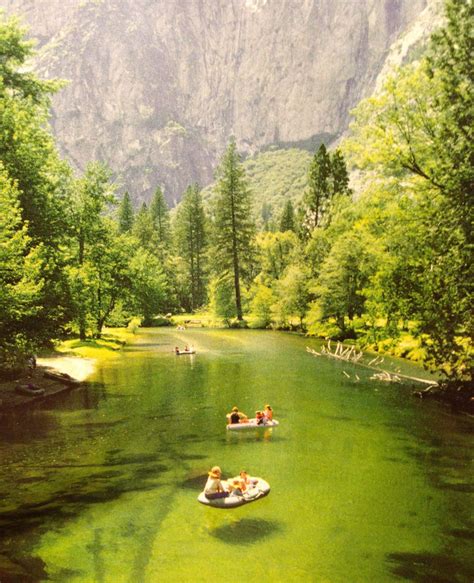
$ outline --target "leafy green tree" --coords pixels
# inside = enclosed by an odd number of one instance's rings
[[[230,326],[232,320],[235,316],[235,292],[234,283],[231,277],[227,276],[216,277],[210,279],[209,287],[210,311],[218,317],[223,319],[226,325]]]
[[[474,30],[474,3],[470,0],[447,0],[445,4],[446,24],[433,36],[428,59],[428,73],[438,90],[433,94],[436,114],[436,137],[439,145],[437,163],[434,169],[435,182],[440,185],[451,206],[469,244],[472,244],[473,233],[472,228],[474,208],[474,152],[472,146],[474,138],[474,109],[472,88],[474,75],[472,54]]]
[[[34,348],[37,341],[35,330],[29,327],[30,319],[40,316],[42,309],[40,303],[43,281],[41,277],[42,266],[41,247],[30,247],[27,226],[22,222],[18,190],[9,178],[0,161],[0,325],[0,366],[4,369],[20,367],[23,353]]]
[[[69,194],[70,172],[68,166],[60,160],[48,127],[48,113],[51,95],[61,86],[57,81],[40,81],[31,71],[28,60],[33,54],[32,43],[24,39],[25,31],[19,27],[17,21],[0,15],[0,161],[7,178],[13,181],[17,190],[21,221],[16,228],[21,231],[26,228],[28,236],[25,254],[34,249],[41,249],[37,267],[42,270],[39,276],[42,281],[41,291],[36,295],[37,309],[34,316],[31,310],[23,332],[30,339],[34,334],[36,342],[49,340],[61,329],[68,317],[68,305],[67,288],[63,270],[64,248],[69,230],[69,217],[66,204]]]
[[[158,258],[147,250],[137,249],[130,262],[130,301],[134,314],[141,317],[144,326],[148,326],[152,324],[153,317],[162,312],[167,303],[167,281]]]
[[[188,187],[178,207],[174,225],[174,229],[178,253],[184,261],[186,274],[185,288],[189,290],[185,308],[192,310],[202,305],[205,300],[206,273],[205,268],[206,249],[207,245],[205,223],[206,221],[199,186],[195,185]]]
[[[354,233],[348,233],[343,237],[338,238],[323,264],[314,290],[321,313],[320,314],[321,319],[334,318],[341,332],[346,332],[346,318],[352,321],[356,315],[360,316],[363,312],[365,298],[363,292],[367,278],[363,267],[365,259],[364,248],[358,236]]]
[[[241,280],[250,278],[250,268],[252,261],[252,240],[255,228],[252,216],[250,194],[248,190],[243,169],[236,147],[235,141],[231,141],[217,171],[216,195],[213,245],[212,254],[215,272],[221,277],[226,278],[231,277],[233,282],[235,303],[235,314],[238,320],[243,320]]]
[[[89,261],[92,274],[92,285],[89,290],[91,298],[92,309],[91,313],[94,324],[94,333],[96,337],[100,338],[107,319],[116,307],[118,301],[126,297],[131,286],[130,259],[133,256],[129,238],[124,235],[120,236],[114,223],[109,219],[105,219],[103,235],[95,244],[90,255]]]
[[[275,318],[277,322],[285,326],[289,323],[291,326],[291,319],[295,316],[299,318],[301,328],[303,325],[310,298],[310,294],[308,286],[308,276],[305,268],[297,264],[293,264],[288,267],[283,277],[275,284],[276,290],[277,302],[273,305],[272,310]]]
[[[353,136],[345,145],[356,166],[370,174],[370,181],[388,186],[395,183],[415,204],[411,209],[411,217],[417,217],[417,224],[412,226],[418,238],[418,246],[411,249],[411,255],[402,257],[397,251],[405,246],[390,245],[397,257],[393,271],[385,274],[384,280],[389,289],[399,290],[400,296],[397,303],[395,294],[391,294],[393,306],[407,311],[406,316],[418,323],[419,333],[424,340],[429,364],[454,379],[472,378],[472,366],[466,365],[466,355],[470,352],[462,338],[469,338],[472,327],[472,293],[469,285],[472,280],[472,115],[473,107],[472,92],[466,89],[472,84],[472,63],[468,55],[472,40],[472,12],[472,2],[465,3],[448,0],[447,5],[447,22],[430,44],[430,58],[401,68],[387,81],[380,92],[356,107]],[[405,220],[410,223],[410,215],[403,213]]]
[[[256,238],[255,243],[257,254],[257,260],[260,268],[260,272],[256,278],[260,283],[264,283],[271,286],[274,281],[280,279],[287,267],[297,259],[299,254],[299,243],[296,235],[291,230],[286,232],[264,233],[259,233]]]
[[[92,309],[96,315],[96,331],[100,332],[103,321],[101,325],[102,302],[101,279],[105,272],[103,267],[107,259],[108,250],[105,242],[108,236],[107,230],[111,224],[105,225],[104,220],[104,214],[109,205],[114,202],[114,185],[110,183],[111,171],[101,163],[89,163],[82,177],[76,180],[74,194],[72,212],[74,223],[75,260],[69,271],[69,278],[75,315],[81,340],[86,338],[88,325],[88,316]],[[99,297],[96,301],[96,290]]]
[[[128,191],[126,191],[123,196],[121,203],[120,203],[118,216],[119,222],[119,229],[121,233],[131,232],[133,227],[134,219],[134,211]]]
[[[294,206],[290,199],[287,199],[281,216],[280,221],[279,230],[282,232],[291,231],[296,232],[296,227]]]
[[[82,178],[77,180],[72,210],[74,222],[74,233],[77,244],[77,260],[80,265],[85,260],[86,247],[92,247],[100,238],[103,232],[103,214],[109,204],[115,202],[114,193],[115,187],[110,183],[111,171],[102,163],[89,163]]]
[[[252,290],[252,296],[250,308],[251,308],[251,314],[255,319],[253,326],[260,328],[266,328],[272,323],[272,307],[275,303],[277,298],[275,296],[271,288],[261,284],[255,284]]]

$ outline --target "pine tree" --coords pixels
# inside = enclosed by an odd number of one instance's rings
[[[290,199],[288,199],[285,204],[281,217],[280,222],[279,229],[281,232],[290,231],[296,232],[295,219],[295,214],[293,205]]]
[[[150,205],[150,214],[153,221],[157,236],[158,245],[163,248],[168,248],[170,241],[170,226],[169,209],[162,191],[160,187],[157,187]]]
[[[350,194],[349,183],[349,176],[343,155],[339,149],[336,149],[330,156],[331,179],[332,183],[332,190],[331,195],[333,196],[341,194],[345,195]]]
[[[261,209],[262,231],[272,231],[272,207],[268,202],[264,202]]]
[[[134,220],[134,212],[129,193],[126,191],[122,199],[119,209],[119,229],[121,233],[131,232],[133,226]]]
[[[331,179],[331,162],[330,157],[324,144],[321,145],[315,154],[310,165],[308,179],[308,188],[304,195],[303,200],[305,211],[305,216],[303,228],[304,234],[307,236],[317,227],[321,225],[322,219],[330,197]]]
[[[205,216],[198,184],[188,187],[177,210],[175,225],[175,233],[178,252],[185,262],[187,275],[187,287],[189,291],[189,306],[192,311],[204,303],[205,295],[205,271],[204,266],[206,243]]]
[[[231,278],[233,283],[236,314],[238,320],[243,320],[241,282],[250,273],[252,241],[255,229],[251,211],[251,200],[239,154],[233,139],[227,148],[217,172],[215,221],[213,255],[214,268],[219,278]]]
[[[134,225],[133,223],[132,233],[138,241],[140,246],[151,252],[156,252],[157,242],[157,234],[151,213],[146,203],[144,201],[134,219]]]

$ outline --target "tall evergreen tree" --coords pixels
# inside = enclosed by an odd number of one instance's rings
[[[285,204],[280,220],[279,230],[282,232],[290,231],[296,232],[295,218],[295,214],[293,205],[291,200],[289,198]]]
[[[140,246],[151,252],[156,252],[157,243],[156,242],[156,232],[151,214],[147,205],[144,201],[139,210],[134,218],[134,223],[132,229],[132,233],[138,241]]]
[[[268,202],[264,202],[261,209],[262,231],[272,231],[272,207]]]
[[[150,213],[157,235],[157,244],[163,249],[169,248],[170,240],[170,226],[169,209],[162,191],[160,187],[157,187],[150,205]]]
[[[205,261],[206,241],[205,216],[198,184],[188,187],[177,210],[175,225],[175,233],[178,253],[183,259],[186,265],[189,294],[189,308],[193,310],[203,304],[205,297]]]
[[[321,145],[314,156],[310,165],[308,177],[308,186],[303,198],[305,213],[303,228],[303,235],[309,236],[313,229],[321,225],[322,219],[330,197],[331,179],[331,162],[330,157],[324,144]]]
[[[134,220],[134,212],[129,193],[126,191],[124,195],[120,204],[119,211],[119,229],[121,233],[131,232],[133,226]]]
[[[331,179],[332,183],[332,191],[331,195],[334,196],[340,194],[350,194],[349,183],[349,176],[343,154],[337,148],[330,156]]]
[[[255,230],[254,222],[252,217],[250,193],[247,186],[244,170],[234,140],[232,140],[227,148],[217,172],[215,219],[213,254],[214,266],[216,273],[221,279],[231,277],[233,284],[237,320],[243,320],[241,280],[250,274],[252,240]]]

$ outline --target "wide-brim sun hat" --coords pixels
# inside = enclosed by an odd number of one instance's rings
[[[221,476],[221,470],[219,466],[214,466],[208,473],[209,476],[215,478],[220,478]]]

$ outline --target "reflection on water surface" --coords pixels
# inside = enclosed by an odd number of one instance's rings
[[[454,415],[435,403],[419,403],[404,386],[378,383],[362,378],[357,384],[349,381],[339,363],[310,356],[305,349],[308,339],[270,332],[193,330],[180,332],[161,329],[140,331],[137,344],[126,349],[118,358],[97,363],[89,384],[39,408],[1,418],[0,580],[102,582],[206,581],[244,566],[246,581],[419,581],[471,581],[474,569],[471,551],[474,530],[469,511],[472,500],[472,420]],[[208,468],[218,463],[226,477],[244,469],[269,481],[273,490],[267,498],[228,512],[205,507],[195,501],[206,480]],[[270,401],[281,426],[267,431],[227,432],[224,417],[234,404],[250,415]],[[188,342],[198,348],[195,358],[176,358],[171,348]]]

